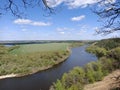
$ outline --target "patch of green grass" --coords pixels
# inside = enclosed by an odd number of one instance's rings
[[[22,54],[29,53],[42,52],[55,51],[61,50],[65,50],[68,46],[70,44],[66,43],[50,43],[46,44],[32,44],[20,45],[20,47],[11,51],[10,53],[15,54]]]

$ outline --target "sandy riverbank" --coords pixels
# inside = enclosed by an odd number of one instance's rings
[[[6,75],[0,76],[0,79],[8,78],[12,77],[16,77],[18,75],[16,74],[8,74],[10,75]]]

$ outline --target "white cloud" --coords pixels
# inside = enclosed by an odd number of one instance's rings
[[[28,19],[18,19],[14,20],[14,23],[17,24],[28,24],[32,23],[32,21]]]
[[[70,28],[64,27],[61,28],[59,27],[55,30],[60,31],[70,31],[74,30],[74,28]]]
[[[75,8],[82,7],[83,8],[88,6],[89,5],[97,3],[97,2],[101,0],[70,0],[72,1],[67,4],[70,9]]]
[[[65,32],[58,32],[61,34],[65,34]]]
[[[80,15],[82,16],[79,16],[71,18],[72,21],[79,21],[85,18],[85,15]]]
[[[47,0],[48,5],[51,7],[55,7],[61,4],[61,3],[65,3],[68,7],[72,9],[73,8],[75,8],[82,7],[82,8],[87,6],[91,4],[97,3],[98,1],[102,1],[100,0]]]
[[[48,6],[53,7],[55,7],[61,4],[62,3],[68,1],[66,0],[47,0],[47,2]]]
[[[19,24],[24,25],[24,24],[28,25],[37,26],[50,26],[52,24],[48,22],[47,23],[38,21],[34,21],[27,19],[17,19],[15,20],[14,21],[15,24]]]
[[[100,1],[103,1],[101,0],[47,0],[47,2],[48,6],[53,7],[55,7],[61,4],[62,3],[63,3],[68,6],[69,9],[77,8],[81,7],[82,8],[88,7],[86,6],[94,4]],[[103,2],[109,3],[107,2],[112,3],[113,3],[117,0],[106,0]]]

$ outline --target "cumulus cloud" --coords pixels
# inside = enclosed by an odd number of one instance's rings
[[[17,24],[26,25],[39,26],[50,26],[52,24],[48,22],[47,23],[38,21],[34,21],[27,19],[17,19],[13,21],[15,22],[13,23]]]
[[[69,7],[69,9],[77,8],[81,7],[82,8],[88,7],[86,6],[94,4],[100,1],[103,1],[101,0],[47,0],[47,2],[48,6],[53,7],[55,7],[61,4],[62,3],[63,3]],[[110,2],[108,3],[113,3],[117,0],[105,0],[106,3]]]
[[[79,7],[84,8],[88,6],[89,5],[97,3],[97,2],[101,0],[72,0],[67,4],[70,9],[74,8],[78,8]]]
[[[80,15],[82,16],[79,16],[71,18],[72,21],[79,21],[85,18],[85,15]]]
[[[61,3],[65,3],[70,9],[75,8],[82,7],[83,8],[87,6],[98,2],[98,1],[102,1],[100,0],[47,0],[48,5],[51,7],[55,7],[61,4]]]

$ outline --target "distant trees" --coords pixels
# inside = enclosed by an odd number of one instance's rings
[[[104,24],[103,25],[101,28],[97,29],[96,30],[97,34],[105,34],[103,35],[107,34],[114,33],[112,32],[119,31],[120,29],[120,0],[100,0],[95,6],[93,10],[93,12],[99,16],[102,20]]]

